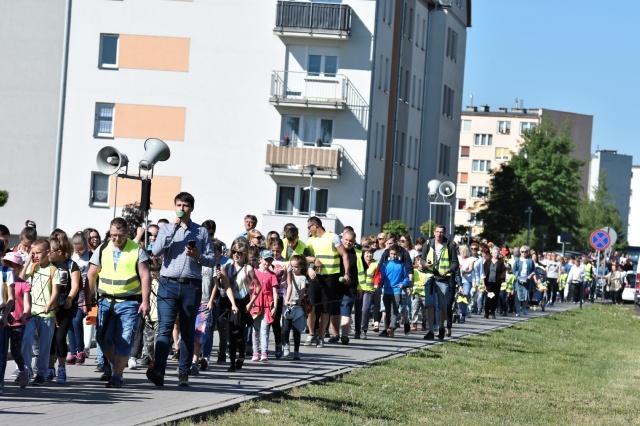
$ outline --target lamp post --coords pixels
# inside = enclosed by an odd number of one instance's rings
[[[310,176],[310,183],[308,187],[304,187],[302,190],[309,191],[309,217],[315,216],[316,200],[315,193],[319,188],[313,187],[313,178],[317,168],[315,165],[311,164],[306,167]]]
[[[526,213],[528,213],[528,222],[527,241],[527,246],[531,247],[530,246],[530,238],[531,220],[532,208],[529,206],[525,212]]]
[[[429,238],[431,235],[432,207],[434,205],[445,205],[449,207],[449,223],[450,241],[453,235],[452,224],[452,208],[451,203],[446,200],[450,198],[454,195],[456,188],[455,184],[449,181],[443,182],[441,183],[438,179],[434,179],[428,182],[428,194],[431,199],[429,202]],[[442,197],[442,201],[438,201],[439,197]]]

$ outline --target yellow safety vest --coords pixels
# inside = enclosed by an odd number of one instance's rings
[[[373,259],[367,268],[366,267],[365,274],[365,279],[363,284],[359,282],[358,286],[358,290],[366,291],[371,292],[375,291],[374,283],[373,280],[375,272],[379,264],[375,261]]]
[[[589,281],[593,280],[592,279],[593,266],[590,264],[586,264],[585,267],[585,280]]]
[[[366,280],[366,271],[363,264],[362,259],[362,252],[360,249],[354,248],[356,255],[357,266],[358,276],[358,288],[365,284]]]
[[[418,268],[414,268],[413,276],[414,284],[412,291],[412,294],[417,294],[421,296],[425,296],[425,290],[426,274],[421,272]]]
[[[325,232],[321,238],[317,237],[310,237],[306,245],[313,251],[314,256],[320,260],[323,266],[320,270],[315,272],[325,275],[338,274],[340,273],[340,255],[333,245],[333,238],[335,234],[330,232]]]
[[[128,239],[126,244],[123,249],[116,269],[114,269],[113,247],[113,243],[109,242],[106,248],[102,251],[101,262],[100,280],[98,288],[99,295],[110,296],[116,298],[126,298],[142,294],[141,282],[136,269],[139,257],[139,246],[135,241]]]
[[[449,243],[447,242],[444,246],[442,250],[440,261],[438,265],[438,270],[440,274],[444,274],[447,270],[448,271],[451,265],[449,255]],[[435,247],[430,247],[430,248],[425,261],[430,261],[435,266]],[[429,278],[433,277],[433,273],[427,271],[425,275]]]
[[[308,247],[305,243],[300,240],[298,240],[296,247],[293,251],[292,255],[304,255],[304,250]],[[288,256],[288,247],[286,239],[282,239],[284,249],[282,254],[284,258],[288,261],[290,258],[290,256]]]

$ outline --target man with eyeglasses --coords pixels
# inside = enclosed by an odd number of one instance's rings
[[[96,286],[96,280],[99,274],[98,292],[99,296],[96,339],[104,355],[105,363],[105,372],[104,377],[107,381],[107,388],[121,388],[123,384],[122,375],[130,357],[140,315],[145,316],[149,313],[151,284],[147,253],[133,240],[127,238],[127,222],[121,218],[114,218],[110,225],[110,240],[104,243],[92,256],[87,276],[90,287],[90,294],[94,293]]]
[[[163,256],[158,293],[158,336],[156,340],[154,367],[147,370],[146,377],[157,386],[163,386],[167,359],[170,347],[170,341],[176,317],[180,318],[179,324],[181,335],[178,386],[188,387],[188,375],[190,374],[194,349],[194,336],[195,324],[202,295],[202,266],[213,268],[216,264],[211,239],[206,228],[199,225],[191,220],[191,214],[194,209],[195,198],[187,192],[181,192],[174,199],[176,217],[171,224],[162,226],[152,251],[154,256]]]

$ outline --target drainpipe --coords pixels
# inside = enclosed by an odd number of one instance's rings
[[[66,90],[68,67],[68,59],[70,31],[72,0],[66,0],[64,31],[64,39],[62,57],[62,72],[61,76],[57,134],[56,143],[55,166],[54,175],[53,196],[53,200],[51,222],[51,228],[52,232],[57,227],[59,200],[60,175],[64,120],[65,114],[66,94]]]

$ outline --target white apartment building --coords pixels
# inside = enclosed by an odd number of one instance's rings
[[[57,48],[41,63],[35,48],[44,40],[24,40],[24,32],[3,28],[15,44],[33,43],[33,53],[9,49],[9,53],[42,71],[33,80],[46,73],[49,98],[30,97],[25,106],[17,93],[13,100],[26,117],[30,106],[39,105],[41,118],[50,125],[42,130],[25,117],[0,125],[0,138],[4,139],[16,132],[26,138],[38,137],[32,148],[44,153],[38,164],[39,175],[16,180],[19,163],[2,170],[3,184],[10,192],[10,202],[0,210],[0,221],[18,234],[26,218],[36,220],[40,231],[56,226],[71,232],[90,226],[103,230],[122,206],[141,200],[141,181],[101,174],[95,162],[101,148],[110,145],[129,157],[128,174],[136,177],[147,137],[164,140],[172,151],[169,160],[156,164],[152,180],[150,221],[173,217],[173,198],[180,190],[192,193],[196,200],[194,221],[216,220],[219,238],[228,242],[243,229],[244,214],[257,215],[259,229],[281,231],[285,223],[292,222],[304,231],[309,214],[319,215],[328,231],[340,230],[350,224],[359,235],[375,233],[390,219],[402,219],[415,231],[427,218],[425,182],[435,177],[448,181],[455,175],[467,27],[470,23],[470,0],[290,1],[200,1],[86,0],[74,3],[67,16],[64,0],[50,1],[47,11],[37,11],[40,2],[24,0],[28,13],[55,17],[46,41]],[[55,185],[55,141],[59,128],[61,135],[59,186]],[[23,70],[3,70],[5,82]],[[20,10],[14,3],[0,11],[13,14]],[[59,187],[58,201],[50,194]],[[22,192],[32,186],[37,193]],[[65,46],[69,52],[65,70]]]
[[[640,227],[631,219],[640,215],[640,196],[637,195],[640,194],[640,165],[633,165],[631,172],[630,197],[629,206],[629,212],[627,230],[627,241],[629,246],[640,247]],[[636,196],[633,195],[635,189]]]
[[[497,168],[503,163],[509,161],[513,153],[517,153],[523,138],[523,132],[533,128],[545,120],[552,120],[559,130],[567,123],[571,124],[570,136],[576,146],[572,156],[585,162],[582,168],[581,187],[586,190],[589,177],[589,165],[593,116],[564,112],[541,108],[500,108],[496,111],[491,111],[489,105],[479,107],[468,107],[462,114],[462,119],[458,157],[458,168],[455,213],[455,226],[471,227],[473,236],[480,234],[484,228],[481,220],[477,218],[477,213],[483,201],[488,198],[491,178],[489,172]]]

